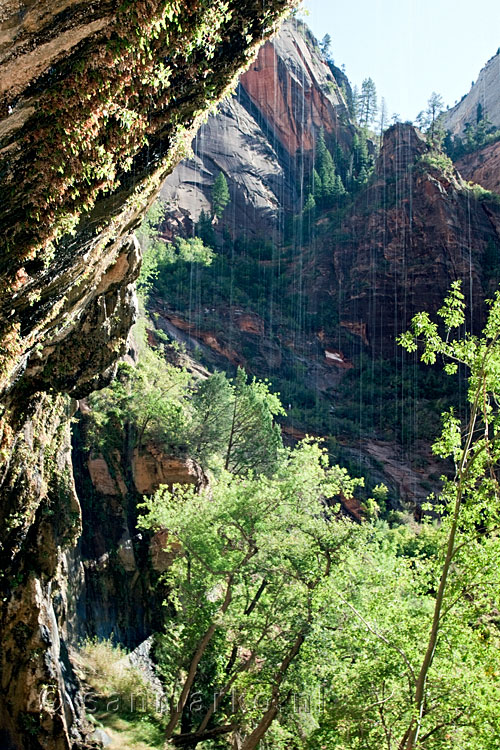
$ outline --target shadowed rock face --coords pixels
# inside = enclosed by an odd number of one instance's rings
[[[212,187],[218,172],[222,171],[227,179],[231,196],[231,205],[227,210],[235,227],[251,236],[272,236],[278,240],[285,215],[300,210],[302,197],[300,191],[301,171],[305,162],[310,167],[316,139],[322,128],[331,144],[338,142],[346,149],[351,144],[353,133],[345,97],[350,89],[339,70],[336,78],[322,57],[312,34],[302,23],[293,19],[284,24],[277,36],[263,46],[247,72],[242,75],[236,95],[225,103],[217,115],[212,115],[200,129],[193,143],[194,157],[183,161],[162,187],[161,196],[168,204],[169,228],[172,235],[191,232],[202,211],[210,212]],[[337,78],[345,86],[342,90]]]
[[[478,184],[487,189],[500,194],[500,141],[486,146],[462,157],[455,163],[458,170],[466,180]]]
[[[80,577],[78,560],[66,555],[80,533],[80,510],[73,483],[69,439],[70,397],[79,398],[109,381],[116,361],[127,349],[128,332],[135,315],[134,281],[139,271],[139,249],[131,232],[194,133],[206,107],[217,101],[240,68],[245,65],[291,3],[281,0],[263,4],[253,1],[222,3],[217,0],[123,3],[117,0],[36,2],[7,1],[0,12],[0,178],[2,186],[0,285],[0,493],[1,644],[0,743],[4,748],[62,750],[87,747],[84,713],[66,647],[67,632],[76,632],[73,584]]]
[[[76,549],[70,553],[70,562],[79,574],[71,577],[73,583],[70,616],[71,642],[84,637],[114,638],[127,648],[134,649],[154,632],[163,628],[163,602],[167,592],[157,577],[172,560],[172,552],[164,552],[165,533],[156,534],[137,527],[138,507],[144,496],[152,494],[160,484],[192,484],[199,490],[208,486],[208,479],[199,465],[191,459],[166,455],[159,446],[151,444],[129,451],[126,431],[121,432],[121,447],[108,454],[96,454],[82,446],[87,423],[83,417],[79,423],[73,454],[76,488],[82,507],[83,529]]]
[[[256,121],[242,104],[243,90],[238,86],[238,94],[224,103],[216,117],[212,115],[200,129],[193,143],[193,158],[183,161],[175,171],[164,183],[160,195],[169,204],[169,231],[172,236],[189,232],[203,211],[208,214],[211,210],[211,195],[214,179],[221,170],[226,175],[232,199],[229,210],[234,213],[237,222],[255,232],[257,228],[276,234],[282,213],[281,198],[288,206],[294,201],[294,190],[289,179],[285,174],[277,151],[265,137]]]

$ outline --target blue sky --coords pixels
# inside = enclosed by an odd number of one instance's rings
[[[379,97],[385,96],[390,117],[396,111],[403,120],[413,120],[424,107],[433,90],[441,94],[446,104],[451,106],[469,91],[472,80],[476,80],[481,68],[500,46],[500,0],[340,0],[305,0],[304,7],[310,12],[304,19],[320,40],[328,32],[332,39],[332,55],[337,65],[344,63],[351,83],[360,85],[363,78],[371,76],[376,83]]]

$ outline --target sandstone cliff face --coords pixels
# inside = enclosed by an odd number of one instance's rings
[[[476,124],[477,108],[480,103],[483,113],[488,116],[493,125],[500,128],[500,53],[496,53],[486,64],[480,72],[477,80],[472,86],[468,94],[454,107],[444,114],[443,121],[444,127],[454,135],[462,136],[466,123]]]
[[[487,189],[500,194],[500,141],[486,146],[462,157],[456,163],[456,167],[463,177],[467,180],[480,185]]]
[[[80,510],[74,488],[69,447],[70,397],[80,397],[110,379],[117,358],[126,352],[128,331],[135,314],[134,283],[139,267],[139,249],[131,233],[146,206],[191,139],[206,107],[217,100],[290,3],[274,0],[265,7],[250,0],[243,3],[155,1],[132,3],[104,0],[89,4],[66,0],[32,3],[9,0],[0,12],[0,178],[2,182],[0,344],[4,353],[0,367],[1,602],[0,744],[5,748],[58,750],[86,747],[82,705],[65,645],[68,611],[75,613],[67,583],[69,566],[79,569],[78,561],[65,555],[80,533]]]
[[[198,490],[208,486],[208,479],[199,465],[194,460],[166,455],[160,447],[151,444],[128,451],[125,430],[121,449],[114,450],[111,455],[96,454],[83,448],[81,439],[86,429],[85,416],[80,421],[73,456],[77,492],[82,508],[82,533],[75,551],[71,552],[71,561],[79,568],[79,576],[71,594],[72,617],[70,623],[72,642],[85,637],[113,638],[129,649],[134,649],[149,636],[163,628],[163,603],[166,593],[158,579],[171,559],[171,553],[164,553],[165,533],[145,531],[137,528],[138,506],[144,495],[150,495],[162,484],[193,484]]]
[[[268,42],[262,47],[256,60],[242,77],[241,84],[272,135],[285,149],[290,156],[313,150],[318,132],[322,127],[327,134],[333,134],[338,141],[350,143],[349,130],[345,127],[348,116],[345,96],[347,92],[342,91],[329,66],[320,53],[312,33],[302,24],[287,22],[272,42]]]
[[[321,128],[330,143],[339,143],[346,148],[351,144],[353,133],[346,102],[348,87],[339,71],[340,84],[323,58],[311,33],[301,22],[294,19],[285,23],[278,34],[261,48],[257,58],[240,80],[236,95],[201,127],[193,143],[193,157],[183,161],[162,187],[161,196],[168,204],[169,228],[172,234],[190,232],[202,210],[209,212],[211,208],[211,191],[215,177],[221,170],[227,178],[232,199],[230,208],[235,226],[253,236],[270,234],[277,240],[283,227],[283,215],[299,209],[301,201],[301,170],[305,164],[310,165],[316,139]]]
[[[167,203],[169,216],[168,229],[170,235],[189,233],[202,212],[211,213],[211,192],[215,177],[221,170],[227,177],[232,199],[230,208],[241,225],[251,228],[260,227],[275,234],[279,225],[282,212],[280,197],[289,205],[294,201],[294,192],[289,179],[285,180],[285,174],[277,152],[265,137],[255,120],[241,103],[242,88],[238,87],[238,94],[225,102],[217,116],[212,115],[200,129],[193,143],[193,157],[182,162],[172,175],[163,184],[160,195]]]
[[[343,225],[345,241],[334,249],[335,276],[331,279],[343,297],[341,323],[352,331],[355,323],[375,356],[392,357],[395,353],[395,337],[406,328],[412,316],[423,308],[435,313],[439,307],[453,280],[462,279],[474,333],[479,332],[484,312],[483,301],[488,287],[482,269],[489,242],[500,252],[499,218],[500,210],[496,201],[479,200],[450,165],[444,171],[432,161],[429,148],[421,136],[411,126],[397,125],[386,132],[373,183],[354,205],[350,216]]]

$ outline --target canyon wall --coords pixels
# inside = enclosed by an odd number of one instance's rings
[[[396,336],[406,329],[413,315],[424,308],[434,315],[453,281],[461,279],[468,306],[468,327],[479,333],[485,314],[484,299],[492,293],[500,276],[500,209],[495,197],[466,183],[469,179],[496,190],[495,145],[462,159],[456,168],[446,156],[433,151],[422,134],[409,124],[397,124],[387,130],[369,184],[352,186],[350,195],[330,206],[303,213],[319,132],[323,130],[328,147],[345,172],[352,163],[355,136],[361,136],[348,107],[349,87],[339,70],[327,62],[303,25],[291,20],[260,52],[256,61],[241,79],[237,95],[220,115],[211,117],[193,142],[194,157],[183,161],[162,187],[161,196],[166,202],[165,236],[192,235],[201,211],[211,212],[211,188],[219,170],[226,175],[232,199],[215,229],[220,275],[199,269],[192,275],[193,293],[189,301],[178,296],[173,274],[171,294],[152,294],[151,307],[157,326],[193,350],[199,349],[207,364],[232,370],[238,363],[260,377],[270,377],[290,413],[284,432],[299,437],[310,431],[334,438],[345,462],[356,471],[367,471],[390,486],[395,496],[411,504],[421,502],[434,486],[421,466],[425,463],[439,477],[422,436],[429,442],[437,428],[431,403],[433,388],[417,384],[427,377],[396,343]],[[397,415],[412,423],[401,429],[395,424]],[[234,273],[229,277],[225,257],[230,252]]]
[[[463,177],[467,180],[480,185],[486,189],[494,192],[500,195],[500,141],[496,141],[459,158],[456,162],[456,166]]]
[[[338,143],[345,149],[351,147],[354,131],[349,112],[350,87],[344,75],[324,60],[312,34],[302,22],[294,18],[286,22],[276,37],[264,45],[247,72],[242,75],[235,95],[224,103],[219,112],[201,126],[193,143],[193,156],[183,161],[163,185],[160,196],[168,205],[168,236],[191,232],[202,211],[210,212],[212,187],[217,173],[222,172],[227,179],[232,201],[228,210],[231,214],[230,224],[254,237],[270,235],[277,241],[282,234],[285,215],[301,209],[304,171],[310,171],[316,141],[321,129],[330,144]]]
[[[443,117],[443,126],[454,135],[462,136],[467,123],[474,125],[477,121],[478,105],[483,116],[487,116],[494,126],[500,127],[500,92],[498,84],[500,76],[500,49],[496,54],[488,60],[486,64],[481,70],[476,81],[472,85],[470,91],[463,97],[459,103],[445,113]]]

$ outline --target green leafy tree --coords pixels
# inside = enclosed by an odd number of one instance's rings
[[[140,240],[143,240],[143,245],[147,245],[148,241],[154,240],[157,236],[162,223],[165,218],[165,203],[158,198],[151,206],[145,215],[139,228],[137,234]]]
[[[109,387],[97,392],[90,397],[91,413],[87,442],[92,449],[98,448],[105,451],[114,448],[121,448],[126,434],[129,438],[129,445],[141,447],[144,443],[150,440],[162,445],[170,452],[182,451],[186,438],[186,431],[190,422],[189,387],[191,376],[184,368],[176,367],[166,362],[162,356],[147,345],[145,326],[143,321],[135,327],[134,334],[140,350],[138,365],[134,367],[126,363],[120,363],[118,376]]]
[[[208,267],[213,261],[215,254],[211,247],[206,245],[200,237],[184,238],[178,236],[172,244],[159,239],[152,239],[145,245],[140,275],[137,283],[137,287],[140,297],[145,302],[155,287],[157,280],[165,271],[168,267],[181,261],[189,263],[196,263]]]
[[[212,210],[214,218],[219,219],[222,215],[225,208],[230,203],[230,195],[226,178],[222,172],[219,172],[215,179],[212,191]]]
[[[168,573],[171,607],[166,624],[166,635],[173,658],[169,665],[170,712],[165,737],[171,740],[180,724],[191,729],[174,740],[176,744],[189,745],[237,730],[244,735],[241,750],[255,750],[291,697],[295,674],[315,619],[330,605],[324,593],[325,582],[333,572],[356,529],[351,523],[337,518],[337,506],[326,503],[341,492],[350,497],[355,484],[340,467],[329,468],[326,453],[317,444],[307,441],[287,453],[273,478],[253,476],[243,479],[224,473],[210,490],[197,495],[192,488],[162,489],[146,502],[142,526],[167,529],[174,562]],[[214,663],[212,648],[214,642],[219,650],[215,699],[213,692],[196,722],[188,714],[207,659]]]
[[[189,437],[189,452],[205,466],[212,466],[214,455],[222,455],[226,446],[231,424],[232,408],[234,393],[233,387],[224,373],[216,372],[208,378],[200,381],[192,394],[193,419]]]
[[[400,750],[401,739],[413,715],[413,700],[423,648],[422,637],[432,623],[436,574],[440,564],[446,532],[438,526],[426,524],[415,530],[403,526],[389,529],[381,525],[364,527],[364,543],[361,534],[345,559],[349,577],[336,570],[328,582],[331,605],[329,619],[316,619],[311,637],[313,652],[321,667],[321,678],[325,684],[325,711],[318,718],[319,728],[311,733],[306,743],[308,750],[324,746],[357,750]],[[486,624],[488,607],[480,604],[478,581],[467,581],[467,594],[447,612],[441,623],[442,630],[434,667],[427,680],[427,696],[418,747],[430,750],[448,750],[452,748],[494,750],[500,717],[494,707],[498,699],[499,687],[495,673],[500,665],[498,631],[493,623]],[[495,577],[491,568],[487,578],[491,584]],[[467,572],[462,568],[460,576],[463,582]]]
[[[205,266],[210,266],[215,256],[214,252],[211,247],[207,247],[203,242],[201,238],[197,237],[187,238],[177,237],[175,241],[175,247],[173,251],[172,262],[180,260],[192,263],[198,263]]]
[[[187,439],[190,454],[215,470],[222,467],[236,474],[247,474],[252,471],[270,474],[275,470],[283,447],[280,428],[274,418],[285,413],[278,396],[270,391],[268,381],[249,380],[243,368],[238,368],[235,379],[228,379],[224,373],[216,373],[198,383],[191,396],[192,418]]]
[[[141,271],[137,283],[137,288],[139,296],[145,304],[151,292],[154,285],[154,279],[157,278],[158,272],[157,256],[162,250],[162,241],[158,239],[160,228],[165,215],[165,207],[161,200],[156,200],[145,215],[141,224],[137,232],[137,236],[141,245],[143,258],[142,256]]]
[[[447,536],[439,579],[436,588],[432,620],[427,637],[427,646],[415,679],[412,715],[400,743],[403,750],[414,750],[425,735],[427,706],[429,699],[429,683],[435,661],[441,657],[444,622],[451,609],[464,599],[468,594],[473,569],[476,586],[487,585],[483,575],[492,565],[490,544],[491,534],[496,535],[500,522],[498,498],[500,489],[497,477],[497,468],[500,457],[500,413],[497,405],[500,401],[500,292],[491,303],[487,322],[481,337],[466,334],[462,339],[453,337],[465,323],[464,298],[460,290],[460,282],[454,282],[451,291],[439,313],[447,334],[442,338],[437,324],[424,312],[414,317],[411,330],[400,337],[400,342],[410,353],[422,345],[421,360],[428,364],[434,364],[438,357],[444,359],[446,373],[456,375],[459,363],[469,370],[469,417],[465,426],[451,409],[443,415],[443,432],[433,449],[441,458],[451,458],[455,466],[455,477],[445,480],[439,506],[444,513],[443,523]],[[489,606],[499,606],[498,599]]]
[[[500,589],[497,578],[499,557],[498,538],[500,523],[498,468],[500,457],[499,429],[500,361],[500,293],[492,302],[483,336],[457,335],[465,323],[463,296],[456,281],[439,314],[441,325],[433,322],[427,312],[416,315],[411,328],[399,341],[409,352],[419,349],[424,363],[431,364],[442,358],[447,374],[455,377],[459,364],[469,370],[469,411],[467,421],[461,421],[451,409],[443,415],[443,432],[433,446],[434,453],[455,463],[455,476],[443,477],[443,491],[424,510],[440,518],[439,526],[423,525],[416,534],[403,526],[390,531],[382,526],[371,530],[363,549],[357,546],[348,562],[349,579],[329,577],[330,597],[343,605],[328,622],[315,619],[317,643],[326,643],[321,662],[324,682],[330,686],[325,713],[319,720],[320,728],[311,734],[306,747],[347,747],[358,750],[402,750],[497,749],[500,718],[496,708],[500,695],[500,638],[496,614],[500,604]],[[383,500],[386,488],[376,487],[373,494]],[[332,640],[324,639],[327,631],[332,630]]]

